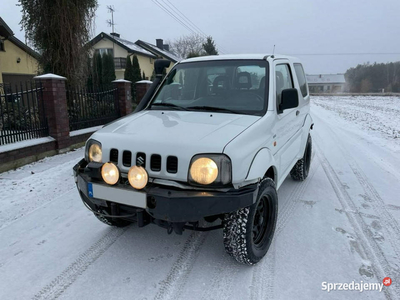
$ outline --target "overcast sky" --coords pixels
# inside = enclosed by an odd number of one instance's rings
[[[295,55],[302,59],[306,72],[310,74],[327,73],[344,73],[348,68],[364,62],[379,62],[400,61],[400,23],[399,18],[400,0],[276,0],[272,1],[262,0],[202,0],[198,1],[178,0],[147,0],[143,1],[121,0],[99,0],[99,6],[97,10],[95,35],[102,31],[111,32],[111,28],[107,26],[106,20],[111,18],[106,5],[113,5],[115,9],[114,19],[116,32],[120,33],[121,37],[133,41],[140,39],[154,44],[156,38],[171,40],[192,33],[165,12],[156,2],[172,10],[171,3],[177,8],[204,33],[213,37],[221,53],[271,53],[275,43],[276,53]],[[17,0],[3,0],[0,6],[0,15],[12,29],[17,37],[24,41],[24,33],[20,31],[19,21],[21,17],[20,8],[16,6]],[[353,55],[326,55],[338,53],[357,53]],[[383,53],[398,53],[388,55]],[[368,55],[361,53],[374,53]]]

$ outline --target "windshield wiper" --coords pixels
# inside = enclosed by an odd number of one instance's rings
[[[208,106],[189,106],[191,107],[186,107],[187,110],[200,110],[209,111],[224,112],[236,114],[240,114],[239,112],[228,109],[218,107]]]
[[[176,108],[180,110],[189,110],[184,107],[180,106],[170,103],[153,103],[150,108],[154,106],[167,107]]]

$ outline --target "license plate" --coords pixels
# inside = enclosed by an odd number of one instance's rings
[[[101,185],[93,183],[88,183],[87,188],[88,186],[88,198],[94,198],[113,202],[142,208],[146,208],[146,193],[140,192],[108,186]]]

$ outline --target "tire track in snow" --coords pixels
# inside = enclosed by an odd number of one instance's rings
[[[361,215],[357,213],[356,214],[348,212],[348,208],[353,211],[357,212],[358,210],[356,206],[331,165],[325,156],[320,151],[319,154],[324,171],[337,197],[340,202],[349,221],[356,234],[358,240],[367,259],[371,261],[374,273],[377,278],[382,279],[392,273],[392,269],[386,257],[386,255],[380,248],[369,229],[369,226],[365,222]],[[383,291],[387,299],[399,299],[399,292],[392,288],[384,288]]]
[[[78,277],[84,273],[107,249],[117,241],[119,237],[125,233],[128,229],[128,227],[123,229],[117,228],[112,228],[106,234],[83,253],[60,274],[38,292],[33,298],[34,300],[51,299],[56,299],[70,286],[76,281]]]
[[[174,300],[179,298],[184,286],[185,286],[189,275],[192,270],[194,264],[201,248],[205,241],[208,235],[208,232],[199,232],[193,231],[190,235],[186,242],[177,259],[173,265],[165,279],[162,281],[157,293],[154,298],[155,300],[174,299]]]
[[[276,256],[276,249],[275,240],[280,234],[287,224],[294,212],[297,205],[298,201],[303,195],[315,174],[320,164],[319,161],[315,161],[315,151],[313,150],[311,167],[309,175],[305,182],[295,182],[296,186],[292,191],[285,204],[281,209],[278,206],[278,218],[274,236],[274,240],[271,245],[271,248],[267,254],[262,260],[261,262],[254,266],[254,269],[252,277],[251,292],[250,299],[254,300],[261,299],[273,299],[274,297],[275,262]]]
[[[226,253],[224,253],[223,257],[219,260],[217,264],[213,267],[212,272],[209,277],[209,284],[208,284],[204,294],[202,295],[201,300],[205,300],[216,299],[217,295],[218,300],[225,299],[232,299],[231,294],[232,296],[233,291],[232,286],[237,274],[243,266],[238,264],[233,258]]]
[[[363,197],[368,203],[374,211],[378,220],[379,230],[383,232],[383,238],[391,245],[388,245],[394,253],[394,259],[398,261],[400,258],[400,229],[399,224],[388,210],[389,207],[387,206],[380,195],[366,176],[350,153],[338,142],[338,138],[335,132],[331,128],[326,128],[332,133],[329,135],[337,141],[336,145],[362,188],[364,195]],[[388,254],[383,251],[382,246],[374,236],[374,234],[371,229],[371,225],[367,224],[362,217],[365,216],[371,219],[371,217],[359,211],[356,204],[345,189],[343,189],[353,205],[351,209],[360,219],[364,225],[365,235],[370,239],[369,243],[375,246],[373,249],[378,256],[384,258],[380,260],[380,262],[384,268],[386,274],[382,278],[389,276],[393,279],[397,286],[397,294],[400,300],[400,291],[398,282],[400,278],[400,268],[396,263],[392,264],[388,258]],[[325,156],[322,154],[322,158],[329,164],[341,187],[344,187],[339,178]]]

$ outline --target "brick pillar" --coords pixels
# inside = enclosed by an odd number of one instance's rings
[[[55,139],[57,144],[57,149],[63,149],[69,147],[70,140],[69,133],[70,132],[69,125],[69,120],[67,102],[65,82],[67,78],[53,74],[46,74],[44,75],[37,76],[33,78],[42,83],[43,93],[44,114],[47,120],[49,131],[49,135]]]
[[[138,105],[150,87],[152,83],[152,81],[147,80],[143,80],[135,83],[136,93],[136,101]]]
[[[131,86],[133,84],[129,81],[121,79],[113,81],[114,84],[117,89],[117,103],[119,111],[119,116],[122,117],[132,112],[132,103]]]

